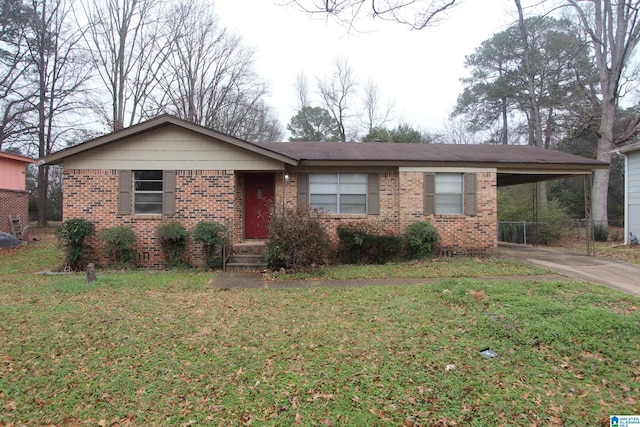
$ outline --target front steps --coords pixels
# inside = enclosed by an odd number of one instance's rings
[[[233,244],[232,252],[225,266],[226,271],[232,271],[260,272],[266,270],[267,265],[265,259],[266,241],[260,240],[254,241],[246,241],[239,243]]]

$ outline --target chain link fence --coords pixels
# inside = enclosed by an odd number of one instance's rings
[[[517,222],[513,221],[498,221],[498,240],[502,242],[537,245],[550,244],[549,233],[549,224],[545,222],[535,222],[521,221]]]
[[[545,222],[517,221],[498,221],[498,240],[502,242],[535,245],[546,245],[552,243],[549,223]],[[612,220],[607,222],[593,222],[593,237],[595,241],[605,241],[609,240],[620,241],[624,240],[624,220]],[[588,230],[586,219],[578,219],[566,224],[567,230],[574,230],[566,234],[575,236],[579,238],[586,238]]]

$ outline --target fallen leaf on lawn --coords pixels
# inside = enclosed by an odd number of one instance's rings
[[[564,412],[564,408],[562,405],[558,405],[552,404],[550,408],[552,412],[556,413],[557,414]]]

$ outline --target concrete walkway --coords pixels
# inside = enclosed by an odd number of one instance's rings
[[[530,246],[506,244],[501,243],[498,249],[498,257],[511,258],[547,269],[553,273],[551,274],[525,277],[528,281],[536,282],[555,281],[559,280],[582,281],[605,285],[623,292],[640,297],[640,267],[601,258],[578,255],[556,250],[535,248]],[[426,284],[433,283],[443,279],[417,278],[338,280],[302,280],[268,281],[263,273],[228,272],[219,272],[209,285],[219,289],[258,288],[268,289],[283,288],[347,287],[396,285],[401,284]],[[498,281],[514,280],[514,277],[477,277],[472,279]]]

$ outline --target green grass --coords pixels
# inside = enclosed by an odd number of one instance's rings
[[[614,242],[594,242],[594,250],[596,256],[629,263],[631,264],[640,265],[640,246],[631,246],[625,245],[620,241]],[[576,253],[583,254],[587,253],[586,241],[575,238],[567,238],[557,243],[553,247]]]
[[[451,277],[428,286],[391,286],[368,288],[327,288],[268,290],[215,290],[206,286],[212,275],[194,271],[98,273],[98,281],[86,286],[82,274],[45,276],[34,273],[59,266],[60,256],[46,246],[2,253],[0,271],[0,425],[330,425],[559,425],[608,425],[609,414],[640,414],[640,311],[640,300],[602,287],[560,282],[535,283],[525,278],[499,282]],[[501,355],[495,359],[480,358],[478,351],[489,346]],[[456,260],[440,261],[442,269],[460,271]],[[480,261],[461,261],[479,267]]]
[[[316,278],[340,280],[363,279],[441,278],[446,278],[508,276],[530,276],[546,274],[547,270],[519,262],[514,260],[495,257],[482,258],[460,257],[453,258],[436,258],[419,261],[392,263],[381,265],[338,265],[319,268],[311,273],[299,273],[283,275],[273,273],[272,278],[279,280],[295,280]]]

